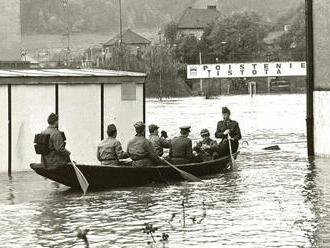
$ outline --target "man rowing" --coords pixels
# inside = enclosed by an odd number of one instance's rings
[[[127,148],[127,152],[133,161],[132,165],[137,167],[150,166],[161,164],[161,160],[157,155],[152,146],[149,140],[148,140],[144,137],[145,133],[145,124],[142,122],[138,122],[134,125],[136,133],[135,137],[131,140],[129,142]]]
[[[119,164],[119,160],[122,159],[128,158],[130,156],[125,152],[123,151],[121,143],[116,139],[117,135],[117,129],[115,125],[114,124],[110,124],[107,128],[107,133],[108,137],[99,144],[97,148],[97,157],[99,161],[100,161],[102,165],[107,165],[118,166]]]
[[[230,139],[231,143],[232,152],[234,153],[238,150],[239,144],[239,140],[242,138],[241,133],[238,122],[235,121],[230,119],[231,112],[227,107],[223,107],[222,110],[223,120],[218,122],[215,137],[221,139],[219,146],[218,152],[220,157],[227,156],[230,152],[228,139]]]

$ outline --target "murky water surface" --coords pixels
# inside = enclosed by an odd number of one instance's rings
[[[209,100],[194,98],[165,100],[161,103],[155,100],[147,100],[147,122],[159,124],[171,137],[179,133],[178,125],[192,125],[192,138],[196,141],[202,128],[207,128],[214,134],[217,122],[221,117],[221,106],[227,106],[232,109],[234,119],[240,122],[244,140],[249,141],[249,146],[242,149],[238,160],[239,170],[207,178],[201,183],[185,183],[113,190],[100,192],[91,192],[83,199],[80,192],[73,192],[64,187],[44,179],[31,172],[14,174],[11,181],[4,174],[0,175],[0,247],[84,247],[84,243],[76,238],[76,228],[81,227],[90,229],[88,236],[90,247],[148,247],[147,242],[153,239],[141,231],[145,222],[152,223],[159,228],[155,233],[155,241],[165,231],[169,236],[169,242],[164,244],[157,242],[153,247],[321,247],[323,230],[320,229],[325,215],[327,202],[323,195],[327,188],[325,172],[327,161],[309,165],[306,155],[305,114],[305,95],[284,95],[264,96],[260,95],[252,99],[247,96],[232,96]],[[265,151],[261,148],[277,143],[281,147],[280,151]],[[182,199],[186,199],[185,212],[187,216],[183,228]],[[203,201],[205,203],[206,215],[204,219]],[[172,214],[176,215],[169,224]]]

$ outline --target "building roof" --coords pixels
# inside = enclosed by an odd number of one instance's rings
[[[128,29],[122,33],[122,43],[125,44],[129,45],[132,44],[139,44],[144,45],[149,44],[152,42],[147,39],[129,29]],[[119,43],[120,41],[120,34],[117,34],[116,36],[103,44],[105,46],[111,46]]]
[[[97,69],[28,69],[16,70],[0,70],[0,78],[19,78],[42,77],[42,78],[49,77],[144,77],[147,75],[143,73],[120,71],[111,70]]]
[[[203,29],[213,22],[218,18],[220,14],[218,10],[216,9],[199,9],[187,8],[184,12],[180,19],[179,18],[178,27],[180,29]]]

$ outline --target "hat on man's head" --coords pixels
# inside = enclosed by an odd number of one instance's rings
[[[182,126],[180,127],[181,131],[190,132],[190,130],[191,126]]]
[[[207,130],[209,129],[202,129],[200,133],[201,136],[210,135],[209,131]]]
[[[145,128],[145,124],[143,122],[139,121],[140,122],[136,122],[134,125],[135,128]]]
[[[57,121],[58,121],[58,117],[55,113],[51,113],[48,118],[47,120],[48,124],[52,125],[53,124]]]
[[[150,125],[149,126],[149,132],[152,133],[156,130],[160,129],[159,128],[157,125],[153,124],[152,124]]]
[[[222,113],[225,114],[226,113],[230,115],[231,114],[230,110],[226,107],[223,107],[222,109]]]

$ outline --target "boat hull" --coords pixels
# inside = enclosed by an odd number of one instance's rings
[[[122,166],[111,166],[89,165],[77,164],[77,166],[84,175],[89,183],[89,189],[103,189],[121,187],[133,187],[147,185],[153,183],[160,183],[184,180],[176,170],[168,166],[138,167],[131,166],[131,163],[127,162],[122,164]],[[79,183],[72,165],[58,165],[46,168],[43,164],[34,164],[29,165],[37,174],[72,188],[80,188]],[[217,174],[227,170],[228,165],[230,162],[230,157],[226,157],[219,159],[206,162],[180,165],[176,165],[179,168],[198,177],[209,175]],[[237,152],[234,156],[236,160],[238,154]]]

